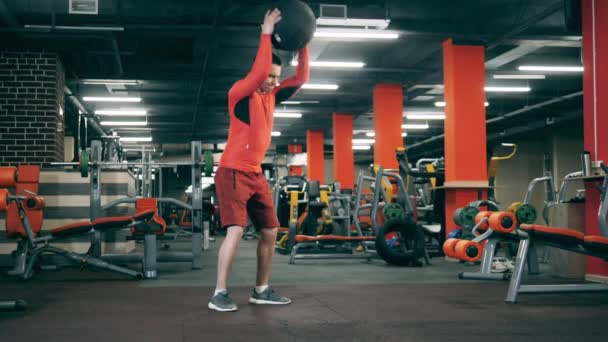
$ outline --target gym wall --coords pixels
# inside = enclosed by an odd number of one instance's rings
[[[64,160],[64,129],[63,125],[64,91],[65,76],[63,66],[57,54],[36,52],[0,52],[0,165],[16,165],[20,163],[32,163],[55,162]]]
[[[552,161],[552,171],[556,188],[560,186],[562,179],[566,174],[581,170],[580,155],[583,150],[583,133],[581,128],[560,128],[554,130],[540,139],[538,137],[522,139],[511,139],[507,141],[518,144],[518,151],[514,158],[499,163],[496,179],[496,197],[503,209],[511,203],[523,200],[529,183],[532,179],[543,176],[544,164],[544,153],[551,153]],[[542,208],[544,199],[544,187],[535,190],[532,204],[537,208]],[[569,187],[566,198],[570,198],[575,195],[577,189],[582,188],[582,184],[574,181]],[[540,214],[537,223],[543,223]]]

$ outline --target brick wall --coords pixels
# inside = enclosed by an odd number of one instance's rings
[[[53,53],[29,52],[14,52],[0,51],[0,165],[14,165],[22,163],[37,163],[63,161],[64,155],[64,137],[63,116],[60,111],[64,108],[64,93],[65,73],[59,57]]]

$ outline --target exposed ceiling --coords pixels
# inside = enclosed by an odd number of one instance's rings
[[[332,83],[340,85],[337,91],[303,90],[291,100],[320,102],[311,104],[277,106],[277,109],[303,113],[302,119],[275,118],[275,130],[282,134],[272,140],[279,150],[289,143],[305,143],[306,129],[323,129],[328,140],[327,151],[331,150],[331,113],[354,113],[356,138],[365,138],[365,131],[372,131],[372,89],[375,84],[387,82],[403,84],[405,110],[438,110],[433,103],[443,100],[441,43],[450,36],[458,43],[486,45],[487,85],[528,86],[533,90],[523,93],[487,93],[488,138],[494,139],[582,119],[582,73],[549,74],[542,80],[496,80],[491,77],[497,73],[518,73],[517,66],[527,64],[560,65],[581,65],[580,32],[568,31],[564,20],[563,1],[531,0],[474,0],[332,1],[307,1],[318,17],[320,3],[347,4],[349,18],[390,18],[389,30],[399,31],[398,40],[382,41],[323,41],[316,39],[311,43],[312,58],[319,61],[360,61],[366,63],[363,69],[311,69],[311,83]],[[270,5],[269,1],[127,0],[99,0],[98,16],[68,14],[68,1],[28,0],[0,0],[0,38],[6,48],[42,48],[59,52],[65,66],[68,85],[75,96],[140,96],[142,103],[121,105],[85,102],[87,111],[119,107],[144,108],[147,112],[147,127],[117,130],[121,136],[151,135],[159,153],[163,147],[201,139],[204,143],[224,143],[228,133],[227,92],[232,84],[247,73],[255,54],[259,38],[259,27],[265,11]],[[427,130],[410,130],[405,140],[414,155],[440,154],[443,146],[443,122],[432,120]],[[82,84],[84,79],[107,79],[138,80],[136,85],[105,86]],[[369,158],[371,151],[357,151],[357,159]],[[82,27],[97,27],[97,30],[67,29],[59,26]],[[293,74],[294,68],[286,65],[283,75]],[[68,110],[68,120],[74,120],[76,109]],[[292,57],[282,52],[285,61]]]

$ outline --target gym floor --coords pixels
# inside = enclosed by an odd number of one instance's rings
[[[296,265],[287,265],[287,256],[275,255],[272,283],[277,290],[293,299],[293,304],[286,306],[254,306],[246,303],[255,279],[255,240],[242,241],[231,276],[231,292],[240,309],[237,313],[219,313],[208,310],[207,305],[215,280],[215,263],[218,240],[204,256],[205,264],[202,270],[193,271],[184,263],[160,264],[159,279],[137,282],[104,272],[68,270],[41,273],[28,282],[4,278],[0,284],[1,299],[18,298],[28,300],[29,310],[23,313],[0,313],[0,335],[3,341],[134,341],[297,341],[320,340],[345,341],[488,341],[510,341],[517,339],[540,341],[605,341],[604,326],[608,312],[608,295],[600,293],[521,295],[518,304],[508,305],[503,302],[508,283],[461,281],[455,275],[462,270],[474,271],[475,267],[452,263],[439,258],[432,259],[433,266],[418,268],[401,268],[388,266],[379,260],[368,262],[357,260],[299,260]],[[172,244],[172,249],[188,248],[188,244]]]

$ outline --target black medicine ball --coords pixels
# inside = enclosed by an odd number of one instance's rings
[[[281,0],[277,7],[281,12],[282,19],[275,25],[274,32],[272,36],[272,42],[274,47],[281,50],[292,51],[297,51],[309,43],[313,37],[316,27],[316,19],[314,14],[310,7],[302,1],[296,0]]]

